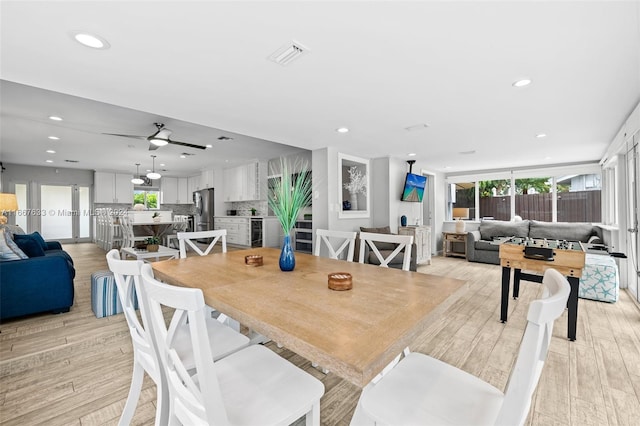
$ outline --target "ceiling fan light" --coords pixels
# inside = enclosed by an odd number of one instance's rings
[[[153,180],[160,179],[162,175],[156,172],[150,172],[145,176],[148,177],[148,178]]]
[[[157,146],[164,146],[168,144],[168,140],[162,139],[154,138],[150,140],[151,143]]]

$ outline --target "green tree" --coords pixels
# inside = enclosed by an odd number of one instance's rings
[[[157,194],[153,193],[148,193],[147,196],[147,206],[149,209],[153,209],[158,208],[158,203]]]
[[[516,194],[528,194],[529,189],[535,189],[536,193],[550,193],[551,186],[549,182],[549,178],[525,178],[523,179],[516,179]]]

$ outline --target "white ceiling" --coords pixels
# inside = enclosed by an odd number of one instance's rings
[[[269,158],[291,152],[291,147],[314,149],[331,146],[345,153],[370,158],[389,156],[406,159],[411,151],[422,165],[433,171],[451,172],[579,162],[598,161],[624,120],[640,100],[640,2],[520,2],[320,2],[52,1],[48,2],[2,1],[0,70],[2,126],[0,152],[3,162],[46,165],[44,159],[53,158],[53,166],[105,170],[134,170],[136,161],[148,168],[151,161],[146,141],[101,135],[105,133],[151,135],[158,120],[174,131],[172,139],[203,145],[213,142],[214,148],[204,151],[169,145],[154,151],[169,175],[184,176],[211,165],[235,163],[252,158]],[[266,57],[294,39],[308,48],[307,53],[286,67],[270,62]],[[112,46],[107,50],[93,50],[74,42],[69,32],[81,29],[104,37]],[[514,81],[526,77],[534,82],[525,88],[511,87]],[[46,117],[60,114],[65,120],[57,124]],[[426,123],[429,127],[409,132],[405,128]],[[198,154],[186,159],[177,158],[182,151]],[[342,135],[334,130],[345,125],[352,131]],[[234,137],[232,141],[218,142],[221,135]],[[51,147],[58,152],[52,156],[43,152]],[[58,142],[46,139],[51,134],[61,137]],[[546,139],[536,139],[537,133],[547,133]]]

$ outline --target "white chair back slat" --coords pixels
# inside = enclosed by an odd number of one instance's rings
[[[345,261],[346,260],[350,262],[353,260],[355,241],[357,234],[356,232],[340,231],[333,231],[321,229],[316,229],[316,245],[314,251],[314,256],[320,256],[320,251],[323,242],[329,252],[329,257],[332,259],[339,259],[344,250],[348,247]],[[343,239],[342,243],[336,250],[330,239]]]
[[[388,267],[389,263],[402,251],[404,250],[403,264],[402,269],[406,271],[410,270],[411,255],[413,240],[413,236],[405,235],[380,234],[376,233],[360,232],[360,245],[359,262],[364,264],[365,250],[365,245],[368,245],[379,261],[381,267]],[[397,244],[397,247],[385,258],[380,252],[375,243],[377,242],[392,243]]]
[[[225,228],[221,230],[186,232],[180,232],[176,234],[179,241],[180,257],[182,258],[186,258],[186,249],[187,245],[201,256],[208,255],[219,240],[221,241],[222,250],[223,254],[227,252],[226,238],[227,232]],[[197,245],[197,239],[208,239],[212,237],[212,240],[204,251]]]

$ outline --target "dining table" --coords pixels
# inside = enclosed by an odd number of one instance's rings
[[[422,333],[468,289],[467,282],[453,278],[325,258],[299,252],[295,253],[296,264],[293,271],[284,272],[279,269],[280,250],[273,248],[254,248],[152,263],[152,267],[156,278],[169,284],[201,289],[207,304],[241,323],[354,384],[363,388]],[[352,275],[352,289],[339,291],[328,288],[328,276],[336,272]],[[262,256],[262,266],[245,264],[245,256]]]

